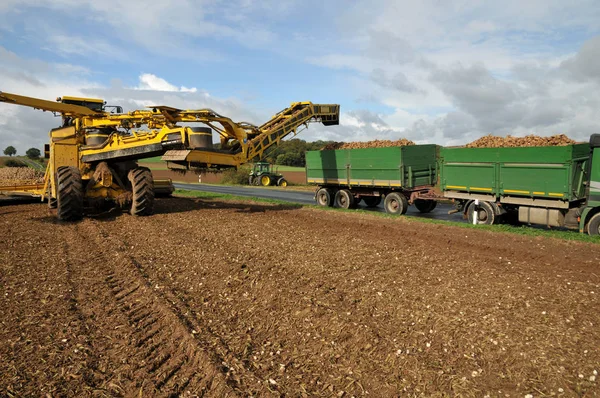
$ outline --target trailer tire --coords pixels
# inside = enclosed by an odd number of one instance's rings
[[[57,195],[56,202],[58,219],[62,221],[75,221],[83,218],[83,201],[84,195],[83,188],[83,184],[80,172],[77,167],[67,166],[63,166],[58,168],[56,176],[57,186]]]
[[[330,207],[333,206],[333,196],[331,190],[327,188],[322,188],[317,191],[317,192],[315,196],[316,201],[318,205]]]
[[[415,207],[422,213],[429,213],[435,209],[438,203],[434,200],[430,200],[416,199],[414,202]]]
[[[348,190],[347,189],[343,189],[338,191],[335,195],[334,201],[335,207],[341,208],[348,209],[352,208],[354,205],[354,197],[352,193]]]
[[[598,213],[593,216],[588,223],[587,230],[589,235],[592,236],[599,236],[600,234],[600,213]]]
[[[380,204],[382,199],[381,196],[364,196],[362,198],[364,202],[367,207],[372,208],[376,207]]]
[[[479,203],[478,217],[477,224],[482,225],[491,225],[495,223],[496,217],[493,206],[488,202],[483,201]],[[473,214],[475,205],[474,201],[469,204],[467,211],[467,215],[469,223],[473,225]]]
[[[132,189],[132,203],[130,211],[130,215],[140,216],[144,216],[152,214],[155,194],[154,193],[154,188],[153,177],[150,169],[143,167],[138,167],[129,171],[128,176]]]
[[[395,192],[393,192],[385,196],[384,202],[384,206],[386,213],[396,215],[403,215],[407,212],[408,206],[408,201],[405,195]]]

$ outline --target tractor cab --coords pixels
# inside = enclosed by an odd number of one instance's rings
[[[275,185],[283,187],[287,187],[287,182],[283,176],[275,170],[273,165],[267,162],[255,162],[249,175],[249,184],[259,186],[259,185],[266,186],[270,186]]]

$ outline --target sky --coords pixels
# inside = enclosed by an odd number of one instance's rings
[[[434,0],[305,1],[287,0],[172,0],[164,2],[102,0],[0,0],[0,91],[52,100],[63,95],[103,98],[111,105],[121,105],[128,111],[158,104],[187,109],[210,108],[237,121],[261,124],[294,101],[341,104],[341,125],[326,127],[314,123],[296,137],[306,140],[360,141],[407,138],[421,144],[460,145],[487,134],[519,136],[565,134],[579,141],[586,141],[600,126],[600,2],[596,0],[507,0],[503,1],[465,0],[448,1]],[[0,103],[0,149],[13,144],[21,155],[30,147],[42,148],[48,139],[48,131],[60,123],[51,113]]]

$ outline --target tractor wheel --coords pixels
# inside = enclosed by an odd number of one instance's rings
[[[422,213],[429,213],[435,209],[437,205],[437,202],[433,200],[426,200],[418,199],[414,201],[414,203],[415,207]]]
[[[477,214],[477,224],[484,225],[489,225],[494,224],[496,217],[493,206],[489,202],[481,201],[478,207]],[[475,208],[475,202],[471,202],[467,209],[467,215],[469,223],[473,225],[473,215]]]
[[[327,188],[322,188],[317,191],[316,196],[316,201],[318,205],[322,206],[326,206],[330,207],[333,206],[333,196],[331,190]]]
[[[397,215],[401,215],[405,214],[408,208],[408,201],[405,195],[395,192],[386,195],[384,202],[384,206],[386,213],[391,214]]]
[[[132,203],[130,211],[130,214],[137,216],[144,216],[152,214],[154,199],[154,186],[152,173],[147,167],[138,167],[129,171],[128,176],[132,189]]]
[[[51,209],[56,209],[57,207],[57,199],[50,196],[48,196],[47,199],[48,208]]]
[[[271,180],[270,176],[266,175],[263,175],[260,179],[261,185],[264,186],[270,186],[271,184]]]
[[[587,229],[590,236],[596,236],[600,235],[600,212],[592,217],[588,223]]]
[[[285,178],[281,177],[283,178],[281,178],[277,181],[277,185],[281,187],[287,187],[288,183],[287,184],[287,180],[285,180]]]
[[[352,193],[348,190],[346,189],[342,189],[337,192],[334,199],[334,203],[335,207],[347,209],[352,208],[354,204],[354,197]]]
[[[56,177],[57,185],[57,196],[56,200],[58,219],[64,221],[74,221],[83,218],[83,197],[84,199],[83,185],[80,172],[77,167],[63,166],[58,168]]]
[[[381,196],[364,196],[362,198],[366,206],[370,208],[377,207],[381,202]]]

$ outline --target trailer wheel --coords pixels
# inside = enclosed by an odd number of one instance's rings
[[[344,189],[340,190],[336,193],[334,201],[335,207],[347,209],[352,208],[354,204],[354,197],[352,193],[348,190],[347,189]]]
[[[490,225],[494,224],[496,218],[495,214],[494,209],[490,203],[484,201],[479,203],[479,208],[477,212],[477,224],[482,225]],[[475,201],[470,203],[467,209],[467,214],[469,223],[473,225],[473,215],[475,207]]]
[[[58,219],[64,221],[74,221],[83,218],[83,200],[84,194],[83,189],[83,185],[80,172],[77,167],[63,166],[58,168],[56,177],[57,185],[57,196],[56,201],[58,212],[57,210]]]
[[[588,234],[591,236],[596,236],[600,235],[600,212],[592,217],[588,223],[588,228],[587,226]]]
[[[326,206],[330,207],[333,206],[333,197],[331,190],[327,188],[322,188],[317,191],[316,196],[316,201],[318,205],[322,206]]]
[[[414,201],[414,203],[415,207],[422,213],[429,213],[435,209],[437,205],[437,202],[433,200],[428,200],[418,199]]]
[[[366,206],[370,208],[377,207],[381,202],[381,196],[364,196],[362,198]]]
[[[399,215],[404,215],[408,208],[408,201],[406,197],[402,194],[395,192],[386,195],[384,202],[384,206],[386,213],[390,214]]]
[[[130,170],[128,174],[128,178],[131,184],[133,197],[130,212],[131,215],[140,216],[152,215],[154,199],[154,186],[153,177],[150,169],[143,167],[137,167],[137,168]]]
[[[285,178],[281,177],[283,178],[281,178],[277,181],[277,185],[281,187],[287,187],[288,183],[287,184],[287,180],[285,180]]]
[[[266,175],[263,175],[260,179],[261,184],[264,186],[270,186],[271,184],[271,180],[270,176]]]

